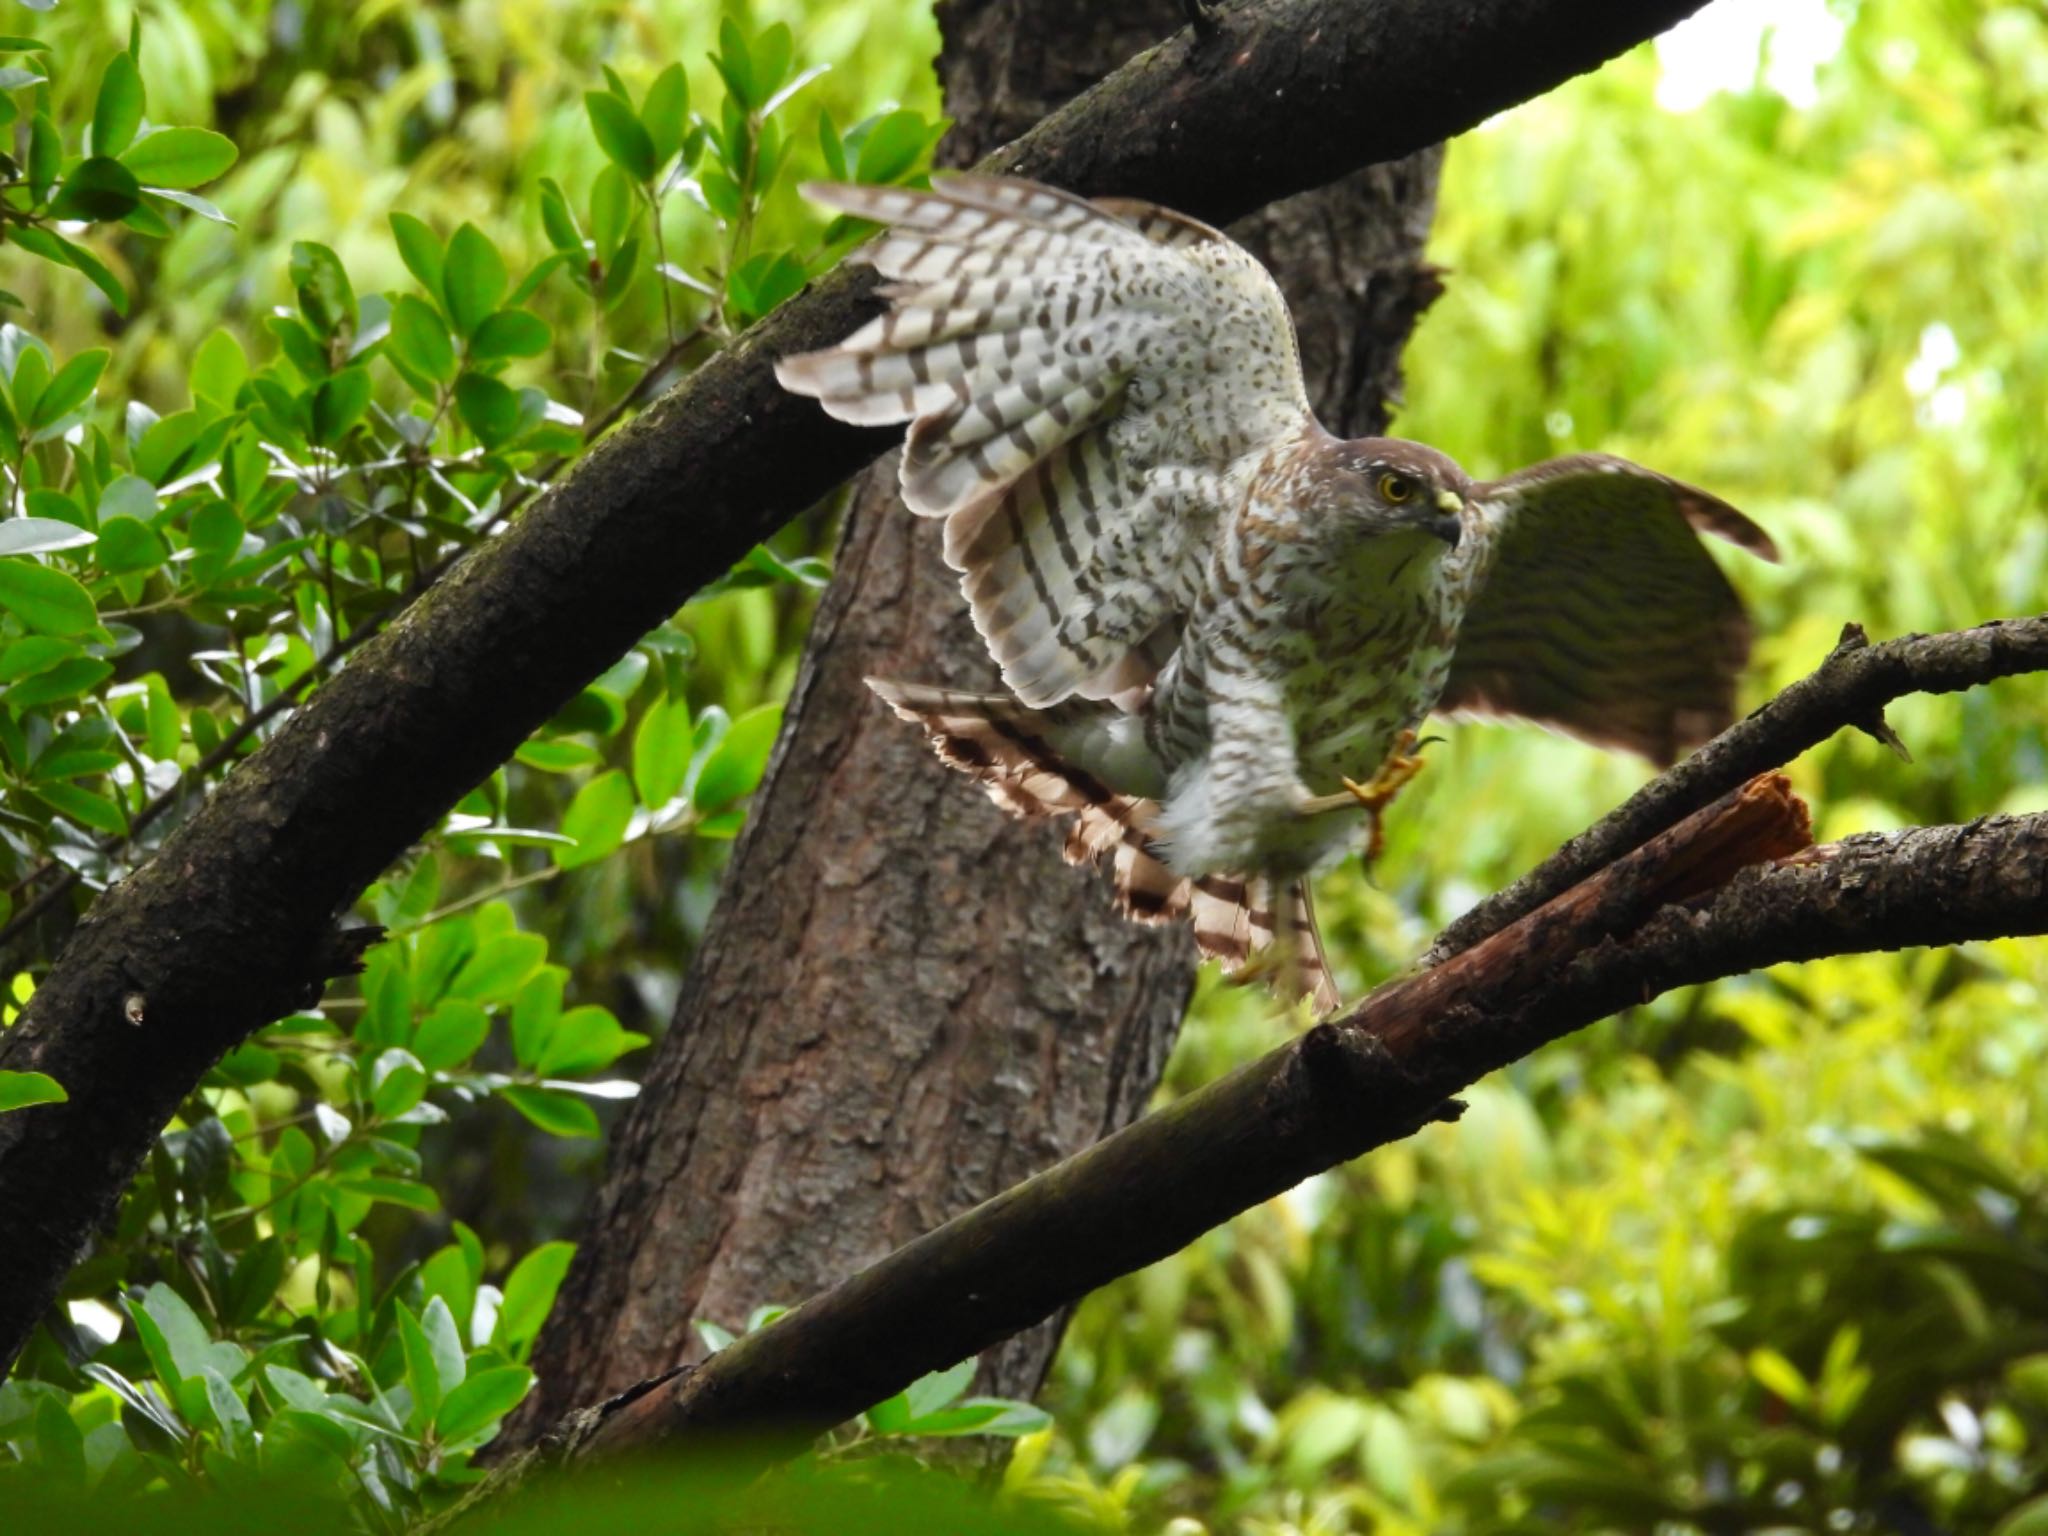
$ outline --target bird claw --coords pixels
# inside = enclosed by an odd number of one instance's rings
[[[1362,783],[1347,777],[1341,777],[1341,792],[1313,798],[1304,807],[1305,813],[1314,814],[1356,806],[1365,809],[1371,815],[1371,834],[1365,857],[1369,864],[1376,861],[1383,849],[1383,814],[1401,790],[1420,773],[1425,762],[1416,751],[1421,744],[1413,729],[1402,731],[1397,737],[1386,759],[1372,778]]]
[[[1371,779],[1362,785],[1347,777],[1341,780],[1344,789],[1364,807],[1375,812],[1383,811],[1403,788],[1421,772],[1425,760],[1417,753],[1418,739],[1415,731],[1408,729],[1399,733],[1384,763]]]

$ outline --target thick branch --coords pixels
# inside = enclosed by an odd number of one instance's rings
[[[867,278],[842,271],[822,281],[603,444],[508,531],[472,556],[330,682],[139,871],[99,899],[17,1025],[0,1038],[0,1066],[53,1074],[72,1098],[0,1118],[0,1363],[11,1359],[180,1098],[224,1050],[320,990],[327,931],[337,912],[555,709],[710,577],[885,446],[888,435],[841,428],[773,384],[772,359],[838,339],[870,312]],[[1140,58],[996,159],[1081,189],[1158,197],[1216,222],[1370,162],[1401,157],[1586,69],[1696,9],[1699,0],[1258,0],[1227,11],[1217,34],[1197,44],[1190,33]],[[146,1022],[130,1024],[123,1002],[140,993]]]
[[[616,1408],[580,1446],[583,1457],[738,1433],[806,1437],[1073,1301],[1112,1278],[1168,1255],[1211,1227],[1321,1171],[1455,1112],[1446,1097],[1538,1046],[1669,989],[1792,959],[2048,931],[2048,814],[1861,837],[1777,859],[1804,839],[1803,812],[1781,779],[1765,779],[1718,801],[1556,901],[1440,967],[1382,989],[1343,1021],[1327,1024],[929,1234],[688,1373]],[[1764,857],[1706,893],[1667,903],[1711,868]]]
[[[1590,829],[1571,840],[1537,868],[1448,925],[1435,940],[1424,964],[1439,964],[1486,938],[1736,785],[1781,766],[1845,728],[1857,727],[1881,736],[1884,705],[1907,694],[1956,692],[2009,676],[2048,669],[2048,617],[2032,617],[1933,635],[1910,635],[1876,645],[1869,644],[1860,626],[1850,625],[1821,667],[1642,789]]]

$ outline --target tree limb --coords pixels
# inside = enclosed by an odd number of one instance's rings
[[[0,1037],[0,1067],[51,1073],[71,1100],[0,1116],[0,1363],[10,1362],[181,1098],[223,1052],[269,1021],[318,996],[334,916],[551,713],[701,585],[887,445],[891,434],[841,427],[773,383],[773,359],[836,341],[873,313],[870,275],[841,270],[814,285],[597,448],[507,531],[461,563],[310,700],[169,839],[153,861],[98,899],[16,1025]],[[1082,190],[1152,196],[1221,224],[1271,199],[1428,145],[1597,64],[1695,10],[1701,0],[1256,0],[1219,13],[1217,34],[1198,42],[1188,33],[1140,57],[996,157],[990,168],[1024,171]],[[129,1023],[125,1001],[143,995],[145,1024]]]
[[[1934,635],[1910,635],[1872,646],[1860,625],[1850,624],[1820,667],[1633,795],[1629,800],[1510,886],[1481,902],[1441,931],[1423,964],[1442,964],[1753,775],[1781,766],[1844,728],[1857,728],[1898,747],[1883,719],[1884,705],[1909,693],[1951,693],[2009,676],[2048,669],[2048,616],[2035,616]]]

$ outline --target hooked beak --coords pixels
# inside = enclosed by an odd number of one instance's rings
[[[1464,505],[1463,500],[1456,491],[1446,488],[1438,491],[1434,500],[1440,514],[1428,518],[1423,525],[1427,532],[1442,540],[1453,549],[1457,547],[1461,538]]]

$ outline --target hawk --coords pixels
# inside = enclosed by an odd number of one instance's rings
[[[1202,952],[1336,1007],[1306,878],[1377,832],[1380,810],[1413,767],[1414,730],[1431,711],[1519,717],[1666,764],[1727,725],[1751,636],[1742,603],[1696,535],[1709,532],[1767,560],[1777,555],[1764,530],[1715,497],[1615,457],[1578,454],[1477,483],[1438,450],[1397,439],[1336,439],[1310,411],[1290,318],[1276,284],[1255,258],[1215,229],[1152,204],[1080,197],[1027,181],[962,175],[925,190],[833,185],[806,189],[818,202],[891,227],[860,253],[884,275],[888,311],[833,348],[779,361],[779,381],[849,423],[910,423],[899,475],[909,509],[944,521],[944,550],[1008,693],[970,693],[870,678],[872,689],[1013,815],[1067,817],[1070,862],[1109,861],[1119,904],[1140,921],[1191,919]]]

